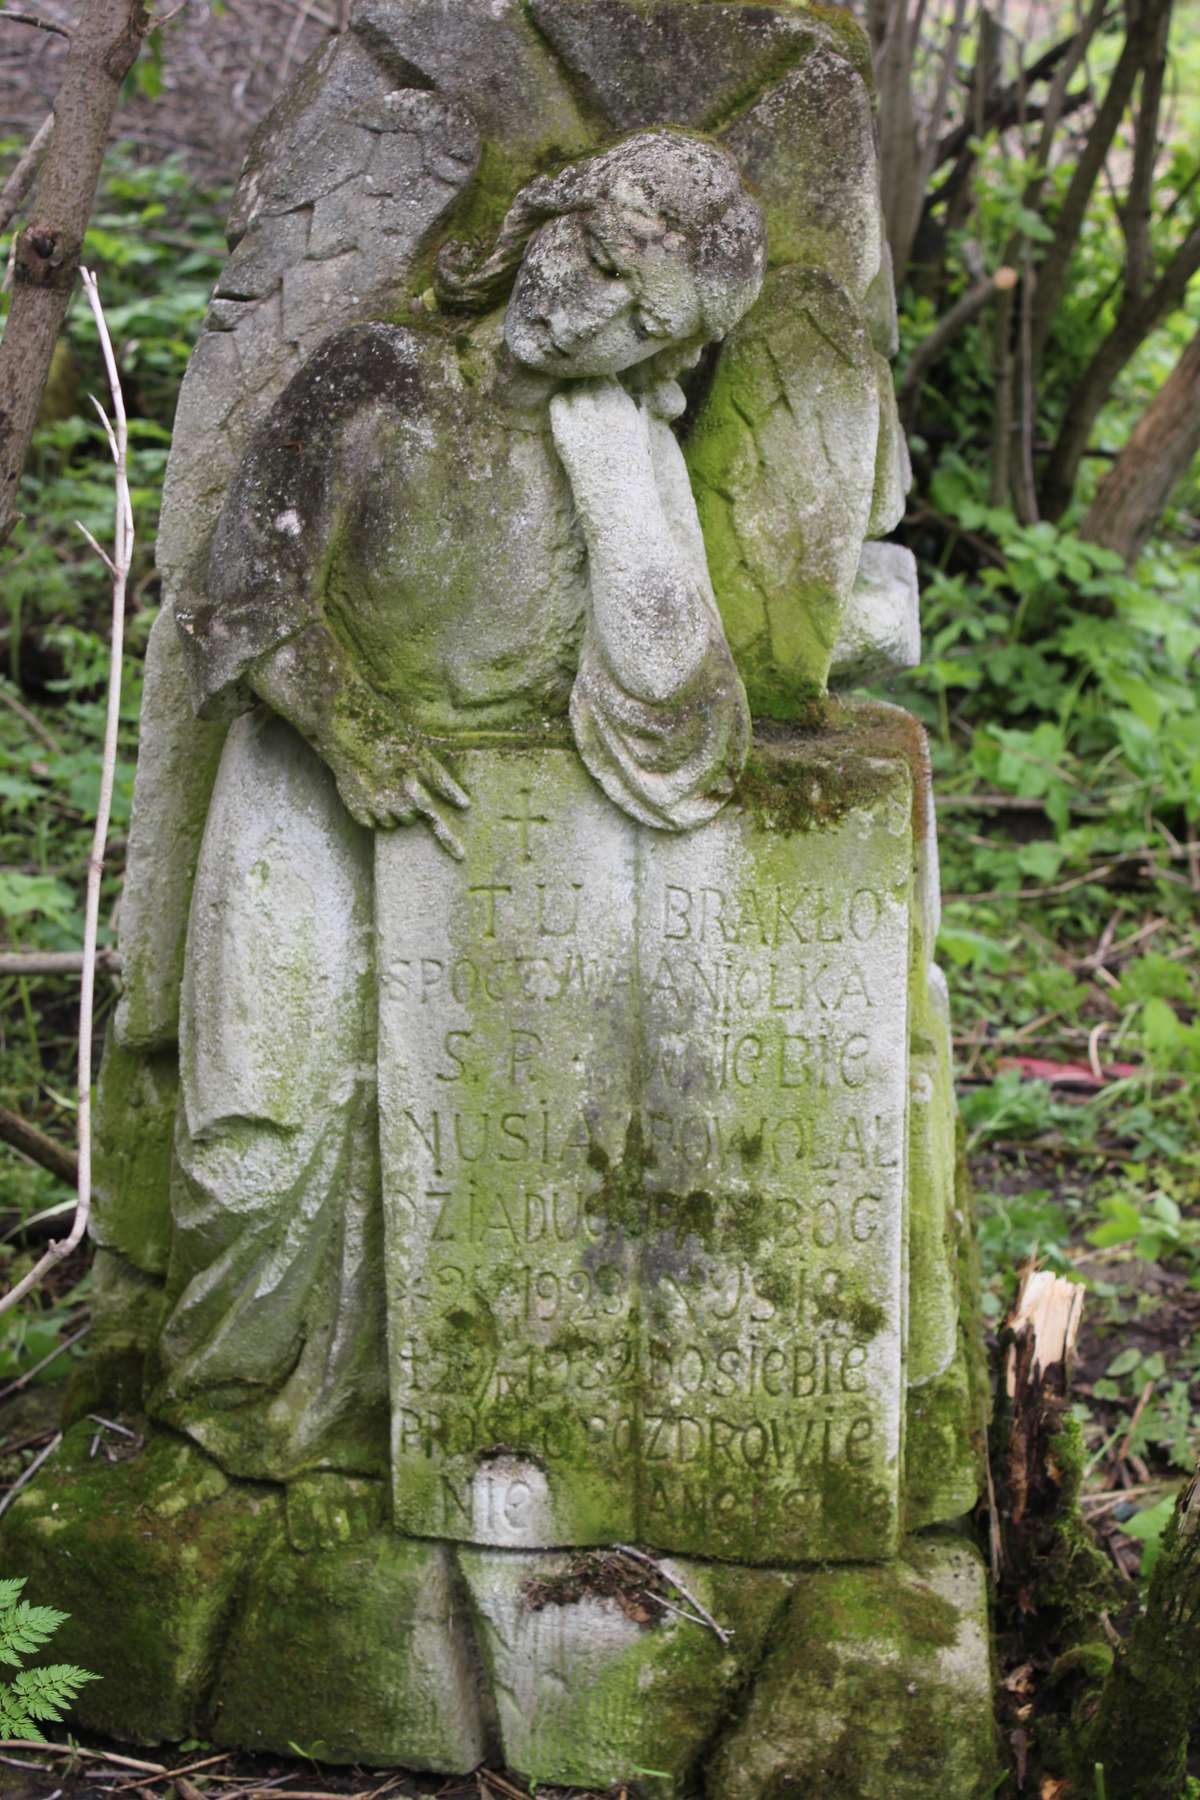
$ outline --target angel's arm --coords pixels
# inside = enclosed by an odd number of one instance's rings
[[[256,695],[295,727],[331,768],[350,814],[364,825],[385,827],[424,817],[446,848],[461,853],[441,809],[467,805],[466,796],[404,721],[395,703],[377,692],[323,616],[321,593],[327,560],[343,512],[354,438],[369,430],[386,407],[412,404],[419,391],[419,352],[410,333],[369,325],[341,333],[324,345],[294,378],[256,435],[226,499],[210,555],[206,603],[193,618],[180,620],[200,709],[207,715],[246,706]]]
[[[669,429],[642,409],[615,380],[575,385],[556,396],[551,409],[555,441],[570,481],[588,554],[589,614],[570,711],[577,743],[588,767],[612,799],[635,817],[663,829],[684,829],[712,816],[729,797],[749,743],[746,700],[715,606],[686,472]]]

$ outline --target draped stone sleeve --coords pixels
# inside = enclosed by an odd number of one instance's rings
[[[683,831],[708,821],[728,802],[748,750],[750,729],[745,692],[727,643],[712,589],[696,510],[681,452],[667,423],[635,405],[615,383],[559,396],[551,408],[556,442],[566,462],[588,551],[590,602],[581,657],[570,706],[573,733],[582,761],[609,797],[629,815],[660,830]]]
[[[209,558],[207,587],[203,600],[176,611],[193,705],[200,718],[230,718],[246,710],[253,700],[248,673],[255,662],[306,628],[320,613],[320,583],[342,498],[341,453],[348,431],[372,409],[410,404],[418,391],[422,343],[416,333],[371,323],[342,331],[323,344],[291,381],[254,436],[222,507]]]

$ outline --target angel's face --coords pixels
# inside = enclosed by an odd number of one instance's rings
[[[524,256],[505,316],[505,337],[512,352],[524,365],[561,377],[611,376],[678,346],[684,365],[704,343],[723,334],[754,296],[739,305],[724,283],[698,269],[686,234],[663,225],[661,219],[609,203],[554,219],[537,231]]]

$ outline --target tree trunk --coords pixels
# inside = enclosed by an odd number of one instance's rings
[[[54,348],[77,276],[84,234],[93,207],[106,143],[122,80],[138,54],[149,20],[142,0],[85,0],[71,40],[63,83],[55,104],[54,125],[30,208],[30,221],[17,238],[11,307],[0,351],[0,547],[8,540],[17,521],[16,498]]]
[[[1047,519],[1058,520],[1071,501],[1079,466],[1093,427],[1117,377],[1146,337],[1183,301],[1190,279],[1200,268],[1200,223],[1194,226],[1155,285],[1139,299],[1123,302],[1112,330],[1099,347],[1071,397],[1041,483],[1042,513]]]
[[[1181,1494],[1152,1579],[1146,1609],[1116,1659],[1104,1686],[1087,1748],[1087,1765],[1103,1764],[1107,1792],[1124,1800],[1175,1800],[1184,1791],[1189,1729],[1200,1712],[1200,1467]]]
[[[1084,539],[1114,549],[1131,567],[1155,527],[1177,482],[1185,475],[1200,447],[1200,332],[1198,328],[1177,365],[1139,421],[1116,462],[1101,483],[1079,534]]]

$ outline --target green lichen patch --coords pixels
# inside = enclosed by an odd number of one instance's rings
[[[481,1761],[486,1749],[469,1639],[451,1555],[446,1546],[404,1539],[388,1529],[298,1552],[279,1525],[262,1549],[229,1637],[213,1697],[211,1734],[217,1743],[285,1752],[297,1742],[320,1761],[380,1765],[399,1764],[462,1774]]]
[[[205,1729],[205,1700],[215,1674],[230,1608],[280,1502],[276,1490],[249,1484],[232,1484],[202,1452],[171,1434],[157,1431],[111,1462],[105,1454],[89,1455],[97,1427],[86,1420],[68,1432],[60,1449],[10,1507],[0,1531],[4,1565],[28,1573],[30,1593],[70,1614],[55,1651],[102,1676],[81,1698],[75,1711],[86,1729],[146,1743],[178,1738]]]
[[[109,1031],[97,1088],[94,1233],[98,1242],[117,1251],[135,1267],[155,1276],[165,1271],[170,1242],[170,1173],[178,1089],[178,1061],[174,1048],[148,1054],[125,1049]]]
[[[631,1576],[627,1562],[611,1581],[601,1561],[540,1552],[503,1556],[493,1552],[462,1551],[458,1554],[470,1592],[488,1677],[495,1691],[504,1753],[509,1765],[538,1782],[615,1790],[622,1783],[645,1800],[670,1800],[695,1791],[707,1746],[754,1673],[764,1643],[786,1602],[793,1577],[779,1570],[735,1568],[675,1558],[662,1559],[663,1581],[644,1568]],[[651,1621],[639,1616],[647,1581],[683,1611],[660,1606]],[[724,1640],[695,1612],[686,1595],[672,1585],[676,1576],[727,1636]]]
[[[718,1746],[708,1771],[705,1792],[715,1800],[774,1800],[800,1793],[836,1800],[977,1800],[991,1792],[995,1771],[985,1589],[981,1564],[967,1544],[947,1540],[909,1540],[900,1561],[884,1565],[798,1575],[793,1599],[778,1630],[745,1710]]]

